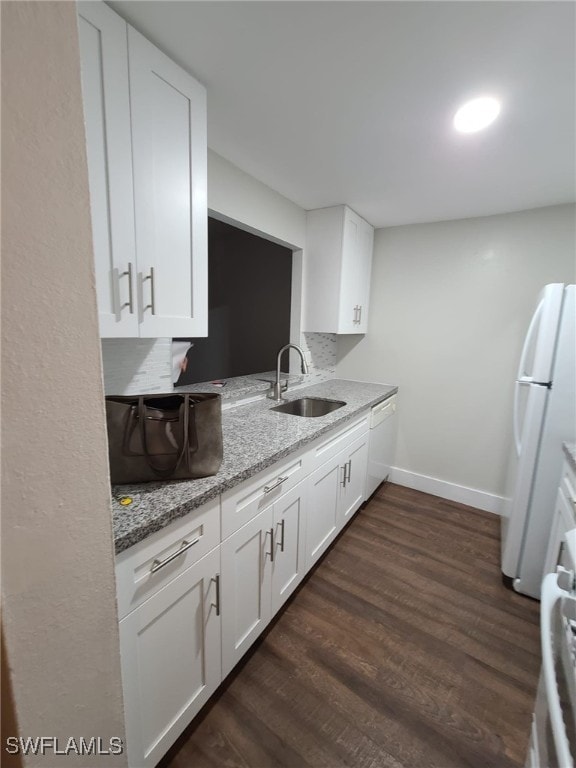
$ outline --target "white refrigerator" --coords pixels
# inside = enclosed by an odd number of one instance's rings
[[[576,442],[576,306],[574,285],[550,284],[542,290],[526,336],[514,390],[513,419],[513,443],[502,522],[502,573],[511,579],[516,591],[539,599],[546,551],[563,460],[562,442]]]

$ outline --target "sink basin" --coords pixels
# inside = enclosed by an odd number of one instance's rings
[[[323,416],[346,405],[345,401],[330,400],[319,398],[306,397],[287,402],[281,405],[271,408],[272,411],[311,418]]]

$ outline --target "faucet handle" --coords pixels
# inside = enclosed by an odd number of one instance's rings
[[[286,380],[278,385],[274,382],[270,382],[270,387],[268,391],[267,396],[269,399],[273,399],[279,402],[283,399],[281,395],[287,390],[288,386],[288,381]]]

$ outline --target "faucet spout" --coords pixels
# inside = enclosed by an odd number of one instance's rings
[[[308,366],[302,349],[297,345],[289,343],[282,347],[279,351],[277,356],[276,377],[275,382],[271,384],[271,389],[268,395],[269,398],[279,402],[283,400],[282,394],[281,377],[281,362],[282,354],[287,350],[291,348],[299,353],[301,360],[301,370],[303,374],[308,373]],[[286,390],[288,385],[286,381]]]

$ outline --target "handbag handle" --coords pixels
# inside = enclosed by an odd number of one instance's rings
[[[163,478],[168,478],[177,470],[186,455],[186,460],[187,468],[190,469],[190,454],[189,447],[191,426],[192,422],[195,430],[195,422],[190,420],[190,395],[184,394],[184,403],[179,406],[180,421],[183,421],[182,438],[182,445],[181,449],[172,465],[168,467],[159,467],[153,463],[148,448],[146,434],[146,424],[144,396],[138,397],[138,418],[143,450],[148,464],[153,471]],[[184,409],[184,419],[181,418],[182,408]],[[197,436],[195,442],[197,447]]]

